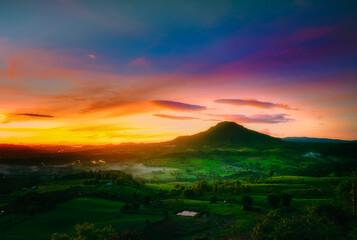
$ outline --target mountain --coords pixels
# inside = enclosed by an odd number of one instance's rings
[[[192,147],[247,147],[254,146],[273,145],[277,145],[285,142],[280,139],[272,137],[246,128],[234,122],[221,122],[205,131],[194,135],[188,136],[184,136],[178,137],[169,143],[177,146]]]
[[[285,141],[292,142],[301,142],[326,143],[355,143],[357,142],[356,140],[352,141],[336,139],[323,138],[319,138],[301,137],[288,137],[284,138],[281,138]]]
[[[39,151],[35,149],[28,146],[23,145],[7,144],[0,144],[0,157],[4,155],[8,155],[25,154],[35,154],[39,153]]]

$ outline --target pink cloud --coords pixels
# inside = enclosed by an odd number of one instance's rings
[[[282,108],[288,110],[295,110],[297,109],[292,109],[289,105],[285,104],[278,103],[266,102],[259,101],[255,99],[218,99],[213,102],[227,104],[229,104],[237,106],[248,106],[266,109],[277,108]]]
[[[88,54],[87,56],[92,59],[96,59],[96,56],[92,54]]]
[[[267,135],[274,136],[279,136],[277,137],[281,136],[280,137],[285,136],[282,134],[276,133],[269,131],[271,130],[266,128],[259,131],[259,132]]]
[[[147,66],[151,65],[151,61],[145,58],[145,57],[141,57],[136,59],[131,62],[130,61],[130,65],[135,67],[142,66]]]
[[[294,119],[287,118],[287,114],[256,114],[248,116],[247,115],[235,114],[230,115],[228,114],[225,114],[221,115],[216,115],[214,116],[221,117],[226,120],[233,121],[239,123],[258,123],[269,124],[284,123],[292,121]]]
[[[190,104],[179,102],[164,100],[154,100],[156,101],[151,101],[151,103],[157,106],[170,109],[172,110],[181,111],[197,111],[206,110],[206,107],[204,106]]]

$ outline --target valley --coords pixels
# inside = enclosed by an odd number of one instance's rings
[[[277,222],[297,216],[320,226],[332,237],[337,233],[346,240],[353,232],[355,219],[351,208],[352,201],[351,186],[356,180],[353,169],[356,165],[355,159],[355,143],[291,143],[246,129],[235,123],[223,122],[205,132],[167,142],[154,144],[135,144],[112,146],[88,150],[62,153],[44,152],[36,152],[25,156],[15,151],[3,153],[1,158],[0,239],[8,240],[23,239],[35,240],[50,239],[70,239],[79,234],[78,229],[86,229],[94,234],[101,232],[118,236],[119,239],[267,239],[265,233],[277,237],[282,233],[271,228],[266,221],[270,218]],[[178,216],[181,211],[190,211],[198,213],[194,216]],[[300,234],[312,234],[307,228]],[[317,236],[325,236],[326,232],[316,232]],[[348,231],[341,235],[346,226]],[[295,234],[293,229],[288,234]],[[285,224],[296,224],[291,221]],[[94,239],[102,239],[99,235]],[[338,227],[331,228],[330,224]]]

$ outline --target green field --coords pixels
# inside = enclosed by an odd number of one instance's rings
[[[147,214],[121,214],[120,209],[124,204],[123,202],[94,198],[78,198],[59,204],[55,208],[43,213],[39,214],[8,227],[4,230],[2,232],[0,239],[36,239],[40,240],[45,239],[49,239],[52,233],[57,232],[74,232],[74,225],[85,222],[89,222],[93,223],[97,226],[104,226],[109,224],[119,230],[130,229],[143,229],[145,226],[145,221],[147,217],[151,222],[159,221],[163,218],[159,215]]]
[[[248,188],[253,200],[254,211],[244,211],[242,207],[242,194],[204,192],[197,196],[185,197],[182,193],[171,199],[169,194],[161,200],[159,205],[152,204],[141,205],[139,209],[128,213],[122,213],[120,209],[126,204],[122,201],[111,200],[95,197],[78,197],[57,204],[51,209],[31,215],[23,214],[9,214],[0,216],[0,222],[2,226],[0,239],[8,240],[23,239],[35,240],[50,239],[51,234],[55,232],[74,234],[74,225],[86,222],[92,223],[97,227],[112,226],[118,231],[130,229],[135,229],[144,233],[147,239],[156,239],[163,235],[170,239],[190,239],[195,236],[210,235],[219,240],[222,236],[237,235],[243,237],[248,236],[257,221],[261,221],[272,208],[267,201],[267,193],[272,192],[288,192],[294,197],[288,210],[296,214],[305,212],[307,208],[319,204],[328,203],[336,198],[336,191],[331,190],[341,182],[350,180],[350,178],[319,178],[295,176],[279,176],[270,178],[266,178],[260,183],[248,183],[245,178],[240,181]],[[47,181],[42,185],[38,185],[37,189],[27,190],[27,194],[31,191],[41,194],[66,189],[80,189],[84,193],[91,193],[97,191],[105,191],[118,195],[125,193],[133,194],[133,192],[140,194],[150,191],[156,192],[165,191],[169,193],[179,187],[190,187],[194,183],[184,182],[150,183],[139,188],[113,185],[108,187],[103,184],[95,185],[83,185],[83,180],[57,180]],[[1,199],[4,203],[19,196],[25,195],[24,191],[18,191],[11,194],[3,195]],[[186,217],[176,216],[176,213],[183,210],[201,213],[194,217]],[[163,209],[168,210],[169,219],[165,221],[162,213]],[[217,199],[217,203],[212,203],[210,200],[214,195]],[[321,188],[326,194],[320,193]]]
[[[342,240],[357,239],[357,220],[353,212],[353,200],[356,200],[356,180],[353,169],[355,165],[353,145],[292,144],[269,138],[271,142],[266,145],[265,135],[255,145],[235,147],[230,143],[246,144],[228,128],[223,135],[215,130],[180,140],[175,147],[165,144],[134,146],[99,150],[74,155],[68,154],[63,157],[71,156],[70,167],[45,166],[36,168],[7,166],[11,173],[0,175],[0,239],[9,240],[49,240],[54,233],[71,235],[76,240],[104,240],[103,235],[97,235],[91,239],[85,237],[75,238],[75,234],[82,235],[81,231],[74,230],[88,227],[93,234],[110,234],[115,239],[125,240],[144,239],[150,240],[165,239],[205,240],[236,239],[272,240],[279,239],[317,239]],[[195,216],[177,216],[182,211],[196,212]],[[226,147],[218,146],[226,135],[230,136]],[[73,166],[73,158],[83,158],[83,164]],[[90,159],[104,159],[100,165],[91,164]],[[240,131],[251,134],[250,130],[243,130],[238,126],[232,126]],[[30,160],[36,163],[37,159],[31,156]],[[118,162],[123,157],[128,159]],[[279,229],[283,226],[288,230]]]

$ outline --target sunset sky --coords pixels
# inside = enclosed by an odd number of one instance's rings
[[[0,0],[0,143],[25,144],[100,144],[130,142],[154,142],[172,139],[176,136],[196,133],[225,120],[234,121],[248,128],[277,137],[300,136],[334,138],[351,140],[357,138],[357,1],[313,1],[303,0],[261,1],[108,1],[39,1],[10,1]]]

